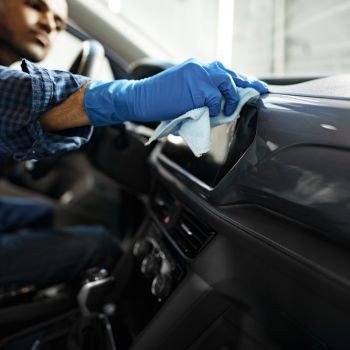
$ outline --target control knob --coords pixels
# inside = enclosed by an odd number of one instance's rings
[[[153,295],[160,299],[166,298],[169,294],[171,290],[171,279],[170,275],[162,273],[160,273],[154,278],[152,282],[151,291]]]
[[[133,255],[136,257],[143,258],[153,250],[153,246],[151,242],[146,239],[144,239],[136,241],[133,247]]]
[[[155,254],[149,254],[142,260],[141,267],[141,272],[147,277],[152,277],[156,275],[160,272],[162,261],[161,257]]]

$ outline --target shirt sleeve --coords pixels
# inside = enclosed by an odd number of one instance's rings
[[[70,95],[81,88],[88,78],[66,72],[46,70],[37,66],[26,60],[22,60],[22,72],[0,66],[0,156],[6,156],[11,155],[17,160],[37,159],[76,149],[89,140],[93,131],[91,126],[68,129],[62,132],[50,133],[43,131],[38,120],[40,115],[66,100]]]

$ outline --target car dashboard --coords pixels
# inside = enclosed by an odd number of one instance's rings
[[[52,319],[56,307],[62,311],[63,302],[58,298],[36,299],[29,305],[35,312],[25,313],[29,333],[33,332],[31,322],[38,321],[51,324],[48,333],[61,326],[66,333],[75,328],[70,325],[95,320],[86,310],[102,310],[112,322],[94,337],[98,340],[114,339],[118,350],[188,349],[193,350],[232,349],[237,350],[260,349],[349,349],[350,293],[349,215],[350,191],[349,136],[350,84],[349,75],[322,79],[284,87],[270,86],[270,93],[244,107],[237,122],[233,122],[211,129],[211,151],[196,158],[181,139],[172,135],[148,147],[143,147],[151,133],[145,126],[132,123],[95,130],[93,138],[83,151],[72,155],[60,163],[62,173],[66,173],[66,165],[74,163],[79,171],[75,181],[57,193],[70,193],[73,199],[66,208],[68,212],[86,205],[86,218],[101,213],[97,220],[115,223],[116,215],[124,225],[111,226],[113,232],[126,228],[131,233],[122,235],[123,254],[102,289],[91,292],[91,300],[84,294],[83,310],[75,304],[76,295],[69,295],[68,314]],[[23,323],[22,311],[10,307],[11,317]],[[35,332],[42,332],[42,325],[38,325]],[[103,286],[100,279],[91,283]],[[2,313],[4,319],[2,324],[6,325],[6,313]],[[36,310],[46,311],[37,317]],[[41,334],[32,339],[42,339]],[[80,290],[88,290],[85,284]],[[102,325],[90,329],[96,331]]]
[[[149,159],[152,177],[152,189],[149,196],[147,217],[138,232],[126,259],[129,273],[120,296],[124,317],[120,322],[125,344],[133,349],[293,349],[298,348],[327,349],[347,349],[350,341],[345,325],[349,322],[349,283],[350,279],[349,230],[349,218],[346,204],[350,198],[348,153],[349,147],[347,118],[350,102],[347,97],[294,95],[280,92],[263,96],[257,103],[245,107],[238,122],[224,125],[213,130],[211,152],[197,159],[178,138],[170,136],[152,150]],[[123,274],[126,265],[119,264],[117,274]]]

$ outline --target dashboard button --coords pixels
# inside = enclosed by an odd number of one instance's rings
[[[166,298],[169,294],[171,290],[171,277],[167,274],[159,274],[153,279],[152,284],[151,291],[154,296],[161,299]]]

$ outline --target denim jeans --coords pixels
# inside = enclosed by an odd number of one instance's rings
[[[105,229],[101,226],[77,226],[54,229],[50,227],[53,215],[53,208],[48,204],[38,201],[8,197],[0,197],[0,287],[19,287],[27,285],[34,285],[39,288],[76,280],[88,268],[99,266],[104,267],[110,267],[120,255],[120,248],[115,238]]]

